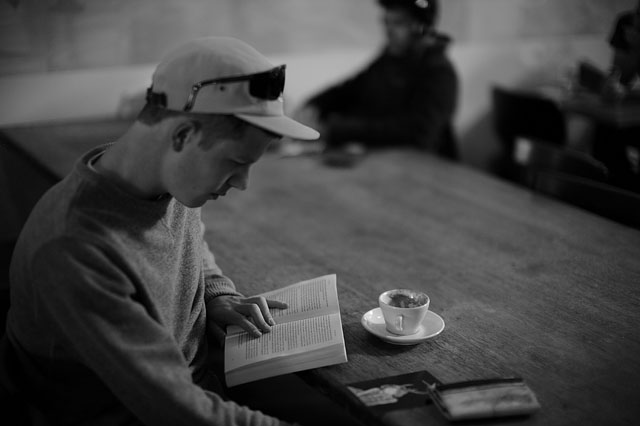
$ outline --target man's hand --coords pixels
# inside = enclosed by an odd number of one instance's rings
[[[263,332],[267,333],[271,331],[271,326],[276,324],[270,312],[269,308],[277,308],[282,309],[287,308],[287,304],[276,300],[268,300],[263,297],[256,297],[244,298],[226,295],[228,296],[218,296],[209,301],[206,306],[208,327],[219,341],[224,341],[224,328],[228,325],[238,325],[250,334],[255,337],[261,336]]]

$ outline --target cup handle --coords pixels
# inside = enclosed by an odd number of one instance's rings
[[[396,319],[395,326],[397,330],[402,331],[403,331],[403,322],[404,316],[401,314],[396,317]]]

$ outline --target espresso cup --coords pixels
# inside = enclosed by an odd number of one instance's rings
[[[393,334],[402,335],[409,335],[417,333],[428,311],[430,300],[427,294],[423,292],[407,289],[394,289],[383,292],[379,297],[379,305],[384,318],[387,330]]]

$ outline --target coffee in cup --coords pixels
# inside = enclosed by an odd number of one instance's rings
[[[379,297],[379,305],[384,318],[387,330],[392,333],[400,335],[410,335],[418,332],[422,322],[428,311],[430,300],[427,294],[419,291],[407,289],[394,289],[383,292]]]

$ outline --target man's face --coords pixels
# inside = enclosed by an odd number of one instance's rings
[[[389,51],[394,54],[402,54],[410,47],[420,33],[420,23],[415,19],[406,11],[402,9],[384,9],[382,18]]]
[[[248,187],[249,169],[264,153],[269,144],[278,137],[249,124],[240,135],[222,136],[204,128],[195,134],[195,138],[183,146],[182,150],[176,152],[169,168],[167,187],[172,196],[188,207],[200,207],[210,200],[223,196],[232,188],[243,190]],[[204,138],[217,138],[207,149],[200,142]]]

